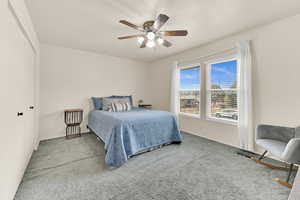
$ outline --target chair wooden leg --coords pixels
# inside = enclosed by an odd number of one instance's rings
[[[285,166],[280,166],[272,164],[273,163],[266,162],[262,160],[252,157],[251,160],[253,160],[258,163],[269,167],[273,169],[288,170],[289,170],[289,168]]]
[[[292,184],[288,183],[290,182],[290,178],[293,170],[293,166],[295,165],[291,164],[290,165],[288,175],[286,181],[281,180],[277,178],[276,180],[277,182],[278,183],[289,188],[292,188]]]
[[[292,188],[293,185],[289,183],[278,178],[276,178],[276,181],[277,183],[289,188]]]
[[[267,151],[265,151],[259,158],[251,157],[250,159],[260,164],[264,165],[273,169],[286,170],[288,170],[288,175],[286,181],[284,181],[278,178],[276,178],[276,181],[277,183],[289,188],[292,188],[293,185],[289,183],[290,181],[291,174],[293,170],[297,170],[298,169],[294,169],[293,164],[289,164],[291,165],[289,167],[285,166],[281,166],[275,165],[271,163],[263,161],[263,159],[267,153]]]

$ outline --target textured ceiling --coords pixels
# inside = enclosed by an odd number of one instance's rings
[[[41,42],[63,46],[77,49],[84,50],[145,61],[151,61],[171,55],[216,39],[260,25],[268,23],[286,17],[294,15],[300,12],[300,0],[25,0],[29,9],[31,15],[37,32]],[[119,41],[116,37],[137,33],[135,30],[118,23],[121,18],[137,24],[141,25],[144,21],[154,19],[160,12],[169,15],[170,19],[162,29],[188,29],[189,33],[188,37],[169,37],[168,40],[175,44],[170,48],[166,48],[159,46],[152,49],[139,49],[136,39]]]

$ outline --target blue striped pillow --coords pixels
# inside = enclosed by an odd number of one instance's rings
[[[111,105],[110,110],[108,111],[113,112],[117,112],[130,111],[132,107],[130,104],[131,103],[126,102],[122,103],[123,102],[113,102]]]
[[[114,98],[129,98],[129,100],[132,107],[133,105],[133,99],[131,95],[127,96],[113,95],[111,96]]]

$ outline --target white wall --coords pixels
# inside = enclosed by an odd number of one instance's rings
[[[34,121],[38,116],[38,104],[37,94],[35,90],[38,77],[37,77],[39,50],[39,43],[25,5],[23,0],[0,1],[0,24],[1,28],[0,35],[0,52],[1,56],[0,63],[0,107],[1,113],[0,118],[1,124],[0,139],[0,200],[12,200],[22,178],[34,148],[37,143],[37,130]],[[30,110],[29,106],[34,104],[37,110]],[[17,112],[23,112],[23,117],[17,117]]]
[[[158,61],[151,64],[152,69],[151,78],[152,76],[151,89],[152,94],[151,102],[155,108],[168,110],[170,102],[170,90],[171,66],[173,61],[191,60],[226,49],[234,47],[237,42],[241,40],[248,39],[252,40],[253,53],[255,62],[253,68],[253,74],[254,118],[255,124],[265,123],[292,126],[300,125],[300,98],[299,85],[300,63],[299,55],[300,55],[299,47],[300,41],[300,14],[271,24],[218,40]],[[189,132],[234,146],[238,146],[239,142],[238,132],[236,126],[223,124],[195,118],[185,117],[180,117],[180,124],[182,129]]]
[[[147,100],[148,93],[147,89],[148,77],[148,65],[141,62],[83,51],[44,44],[41,47],[41,69],[40,73],[41,81],[41,97],[40,140],[65,136],[65,126],[63,116],[64,109],[73,108],[84,108],[84,122],[82,125],[83,132],[86,132],[87,116],[88,112],[93,108],[89,97],[96,96],[125,95],[132,95],[135,102],[141,99]]]

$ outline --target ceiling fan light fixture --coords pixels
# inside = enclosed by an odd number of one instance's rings
[[[151,40],[149,40],[146,44],[147,47],[149,48],[153,48],[155,45],[155,41]]]
[[[125,36],[121,37],[118,37],[119,40],[136,38],[140,48],[146,48],[144,47],[152,48],[156,46],[156,45],[160,45],[168,48],[172,46],[172,43],[168,41],[165,37],[174,36],[187,36],[188,32],[187,30],[165,30],[161,31],[162,26],[164,26],[169,19],[168,15],[163,14],[159,14],[155,20],[151,20],[144,22],[142,26],[139,26],[125,20],[121,20],[119,21],[120,23],[139,31],[143,33],[138,34]]]
[[[162,38],[158,38],[157,41],[159,44],[163,44],[164,40]]]
[[[138,37],[137,40],[139,44],[142,44],[144,42],[145,38],[143,37]]]
[[[154,40],[156,36],[155,33],[150,31],[150,32],[147,33],[147,38],[150,40]]]

